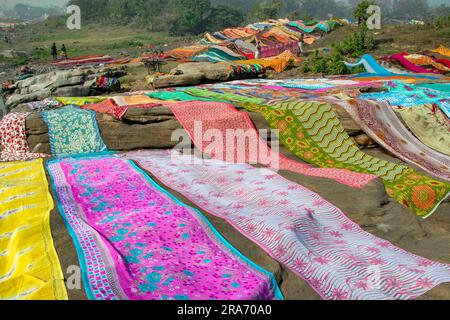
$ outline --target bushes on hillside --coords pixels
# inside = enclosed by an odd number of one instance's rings
[[[362,24],[358,31],[349,36],[340,43],[334,44],[333,49],[342,55],[356,58],[360,57],[366,53],[375,49],[376,45],[374,38],[369,34],[367,26],[364,24]]]
[[[368,32],[366,25],[361,25],[358,31],[347,37],[345,40],[340,43],[332,45],[332,54],[321,54],[316,50],[313,54],[309,62],[303,66],[303,72],[311,72],[332,75],[338,75],[347,74],[351,72],[345,65],[344,61],[346,57],[353,57],[355,58],[360,57],[366,53],[376,48],[375,42],[372,36]],[[351,70],[354,72],[362,72],[363,70],[359,68]]]

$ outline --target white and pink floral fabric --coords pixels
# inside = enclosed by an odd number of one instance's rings
[[[135,161],[153,174],[164,184],[188,198],[199,207],[212,214],[225,219],[244,235],[259,245],[272,257],[285,265],[302,278],[325,299],[346,300],[413,299],[425,293],[439,284],[450,281],[450,265],[434,262],[407,252],[385,240],[376,237],[366,232],[345,216],[343,212],[313,192],[302,186],[288,180],[268,169],[259,169],[246,164],[227,163],[217,160],[208,160],[194,159],[190,156],[168,151],[139,151],[121,155]]]
[[[44,154],[30,153],[26,135],[25,120],[30,113],[26,113],[12,112],[3,117],[0,121],[0,136],[1,148],[0,161],[21,161],[48,156]]]

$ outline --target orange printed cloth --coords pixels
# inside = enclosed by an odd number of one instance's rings
[[[450,57],[450,49],[442,45],[439,46],[439,47],[431,51],[437,53],[438,53],[445,56]]]
[[[290,65],[294,63],[299,63],[301,60],[293,54],[288,50],[287,50],[280,54],[280,55],[268,58],[259,59],[243,60],[233,62],[241,65],[250,64],[257,64],[261,65],[266,68],[270,68],[279,73],[283,71]]]
[[[446,67],[444,64],[437,62],[432,58],[428,56],[417,54],[406,55],[405,57],[407,60],[414,64],[422,66],[432,66],[438,70],[446,72],[450,72],[450,68]]]

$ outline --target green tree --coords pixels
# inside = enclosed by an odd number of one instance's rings
[[[345,18],[350,17],[351,13],[350,7],[346,4],[342,2],[338,2],[334,0],[301,0],[298,11],[303,14],[302,18],[306,20],[305,18],[310,17],[321,19],[327,19],[330,14],[336,17]]]
[[[372,5],[377,4],[372,0],[364,0],[360,2],[357,5],[353,14],[354,17],[358,19],[358,25],[365,24],[365,23],[369,17],[369,15],[367,12],[368,8]]]
[[[224,5],[220,5],[211,9],[211,14],[208,20],[208,30],[214,31],[219,30],[223,30],[224,28],[241,25],[245,19],[245,13],[240,9],[234,8]]]
[[[274,19],[278,18],[278,16],[284,4],[283,0],[272,0],[270,1],[266,0],[254,6],[251,11],[249,16],[252,21],[261,20]]]
[[[416,19],[422,19],[426,17],[429,13],[430,9],[426,0],[395,0],[394,5],[393,12],[395,16],[399,18]]]
[[[199,34],[207,30],[208,19],[211,13],[211,5],[210,0],[174,0],[174,6],[177,16],[177,18],[173,27],[172,32],[177,35],[192,34]]]

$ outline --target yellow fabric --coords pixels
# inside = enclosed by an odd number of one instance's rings
[[[56,100],[65,105],[70,105],[72,104],[80,106],[87,104],[101,102],[109,98],[105,96],[103,97],[55,97]]]
[[[142,104],[156,103],[160,103],[163,101],[161,100],[152,98],[145,95],[133,95],[131,96],[118,96],[113,98],[117,105],[122,106],[130,106]],[[169,101],[165,101],[163,102],[167,102]]]
[[[303,40],[303,42],[309,45],[312,45],[316,40],[315,38],[311,37],[305,37]]]
[[[205,39],[209,42],[217,44],[221,44],[225,42],[224,41],[217,38],[210,34],[211,33],[206,33],[205,35]]]
[[[233,62],[233,64],[238,64],[242,65],[249,64],[257,64],[261,65],[266,68],[271,68],[277,72],[281,72],[286,69],[286,67],[290,65],[291,62],[297,63],[302,61],[298,58],[288,50],[287,50],[277,56],[268,58],[255,59],[247,60],[242,60]]]
[[[450,49],[442,45],[439,46],[439,47],[434,50],[431,51],[434,52],[435,52],[440,54],[446,56],[450,57]]]
[[[48,183],[44,171],[42,158],[27,162],[12,162],[0,164],[0,295],[0,299],[16,300],[67,300],[67,295],[62,270],[54,247],[50,229],[50,211],[53,207],[53,201],[48,189]]]
[[[331,18],[330,21],[334,21],[342,25],[350,25],[348,21],[342,19],[336,18]]]

